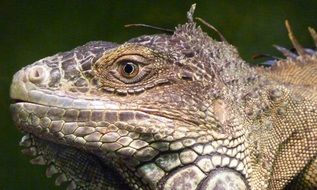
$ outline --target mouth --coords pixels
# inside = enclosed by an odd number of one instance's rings
[[[29,102],[21,99],[11,99],[11,105],[17,104],[20,103],[31,103],[33,102]]]

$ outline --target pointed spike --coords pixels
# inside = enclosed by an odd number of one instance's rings
[[[73,181],[71,181],[67,187],[67,190],[75,190],[77,186],[75,182]]]
[[[58,172],[57,168],[53,165],[50,165],[46,170],[46,176],[49,178],[53,176],[53,175],[58,173]]]
[[[29,134],[27,134],[22,137],[20,142],[19,143],[20,146],[27,147],[31,146],[32,142],[30,137]]]
[[[30,139],[31,138],[29,133],[25,134],[22,138],[22,140],[25,139]]]
[[[273,45],[278,51],[282,53],[285,57],[289,57],[294,59],[298,56],[289,50],[283,47],[277,45]]]
[[[63,183],[67,181],[68,181],[68,180],[65,174],[62,174],[58,176],[55,181],[55,185],[59,186]]]
[[[44,160],[43,156],[39,156],[35,158],[31,160],[30,159],[30,163],[36,165],[45,165],[46,163],[45,158]]]
[[[305,52],[310,55],[314,55],[316,52],[314,49],[306,48],[305,47]]]
[[[288,35],[294,47],[298,53],[298,54],[302,56],[306,54],[306,53],[304,49],[298,41],[293,32],[290,25],[288,20],[286,20],[285,23],[286,28],[288,32]]]
[[[25,147],[30,147],[32,143],[30,139],[26,139],[28,140],[20,141],[19,145]]]
[[[21,152],[26,155],[31,156],[36,156],[36,154],[37,152],[35,147],[29,147],[31,148],[22,149]]]
[[[259,64],[259,65],[269,67],[275,65],[277,62],[277,60],[270,60],[260,63]]]
[[[196,4],[192,4],[190,9],[187,13],[187,16],[188,22],[193,23],[194,22],[193,19],[194,11],[195,13]]]
[[[308,29],[314,41],[315,45],[316,49],[317,47],[317,34],[315,30],[311,27],[308,28]]]
[[[267,54],[254,54],[253,56],[252,54],[252,59],[268,58],[271,59],[275,60],[279,60],[282,58],[271,55]]]

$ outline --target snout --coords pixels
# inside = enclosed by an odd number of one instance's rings
[[[18,71],[14,76],[11,84],[10,91],[10,95],[11,99],[23,101],[30,101],[30,99],[29,92],[33,90],[39,88],[37,87],[46,83],[48,79],[48,73],[47,69],[43,66],[37,65],[31,65],[26,67],[25,67]]]

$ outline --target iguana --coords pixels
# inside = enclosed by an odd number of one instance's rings
[[[49,166],[45,174],[49,177],[57,173],[56,186],[67,181],[67,189],[160,189],[164,190],[247,189],[255,190],[304,189],[317,189],[317,52],[300,46],[287,23],[289,35],[296,52],[276,46],[287,58],[278,60],[269,68],[252,67],[239,57],[236,48],[224,40],[218,41],[208,36],[193,20],[194,4],[187,14],[188,22],[182,25],[177,26],[173,34],[146,35],[134,38],[122,44],[99,41],[90,42],[72,50],[47,57],[23,68],[14,75],[11,87],[11,98],[15,101],[11,105],[13,119],[17,127],[25,134],[20,143],[25,148],[21,151],[34,157],[30,163]],[[317,36],[315,30],[308,28],[316,44]]]

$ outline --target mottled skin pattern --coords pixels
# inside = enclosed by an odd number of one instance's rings
[[[15,74],[11,88],[11,98],[17,101],[11,105],[12,115],[17,127],[25,134],[20,143],[24,148],[22,152],[34,156],[31,163],[49,166],[46,173],[50,177],[56,174],[56,184],[68,183],[67,189],[180,189],[184,190],[201,189],[272,189],[317,189],[317,52],[301,48],[289,28],[289,35],[298,54],[277,47],[287,58],[278,61],[270,68],[259,68],[251,67],[239,57],[236,48],[224,41],[216,41],[203,32],[193,21],[194,5],[188,13],[188,23],[178,26],[172,35],[159,35],[143,36],[132,39],[123,44],[104,42],[92,42],[70,51],[61,53],[45,58],[25,67]],[[317,36],[314,30],[310,31],[317,45]]]

